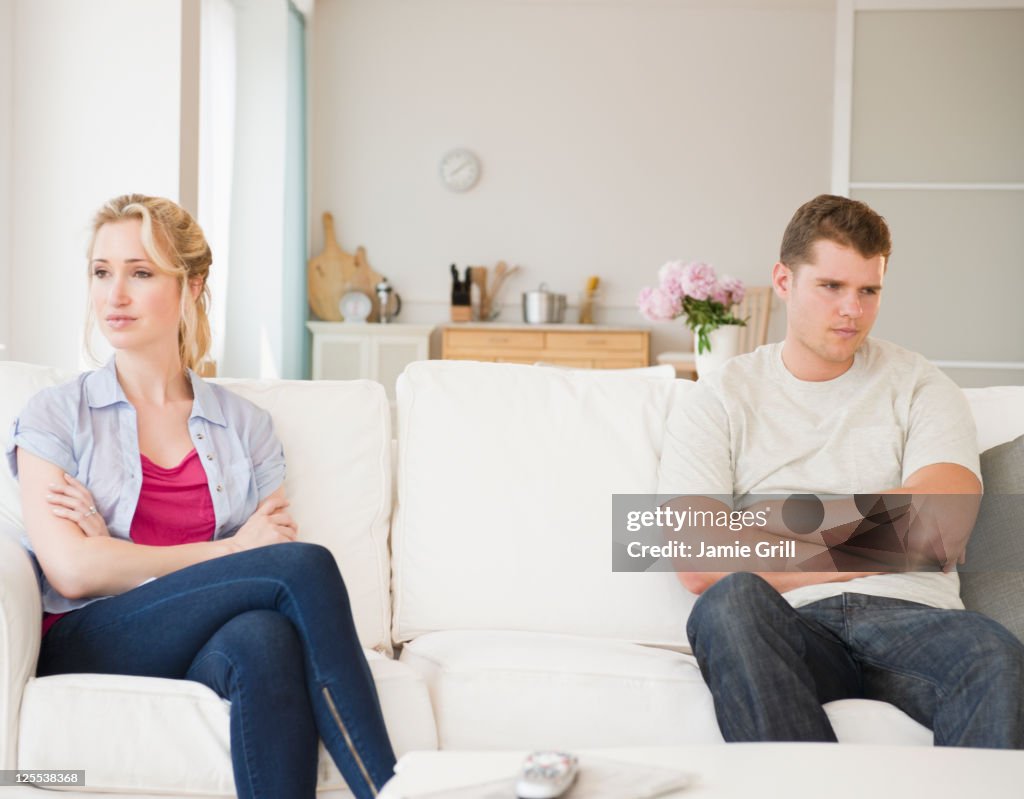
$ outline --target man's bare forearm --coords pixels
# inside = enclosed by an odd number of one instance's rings
[[[768,552],[759,552],[755,562],[750,563],[750,570],[769,573],[793,571],[807,573],[806,565],[827,552],[832,547],[846,542],[865,521],[852,500],[836,502],[842,506],[826,510],[817,499],[767,501],[747,507],[741,512],[730,509],[726,504],[712,497],[688,496],[684,499],[668,501],[665,506],[690,521],[665,530],[666,536],[692,548],[695,553],[711,552],[714,558],[720,552],[734,552],[738,544],[752,550],[756,542],[766,542],[772,545]],[[717,518],[729,512],[731,524],[706,522],[706,518]],[[858,569],[855,561],[851,570],[873,569],[875,565],[867,561]],[[740,513],[745,522],[757,519],[754,524],[738,524]],[[906,510],[902,508],[891,516],[896,519]],[[837,571],[822,564],[817,570]],[[788,503],[797,503],[795,507],[782,508]],[[785,547],[777,545],[782,541],[788,542]],[[704,517],[709,512],[715,516]]]
[[[755,572],[781,593],[806,586],[834,582],[843,582],[884,573],[876,570],[863,570],[865,566],[871,567],[874,563],[870,557],[844,553],[842,560],[836,560],[835,549],[827,560],[837,564],[831,571],[806,571],[806,565],[830,550],[847,542],[865,522],[865,514],[854,498],[822,502],[817,512],[822,516],[814,526],[794,524],[791,514],[783,514],[780,502],[774,501],[752,506],[747,510],[764,511],[769,523],[764,526],[749,526],[730,534],[741,540],[745,534],[763,541],[766,535],[792,541],[792,556],[783,558],[762,558]],[[683,586],[698,595],[731,572],[693,572],[679,571],[677,576]],[[913,517],[913,511],[909,502],[903,502],[886,509],[867,509],[876,511],[874,518],[882,517],[905,533]],[[848,570],[854,564],[862,566],[860,570]],[[794,526],[802,529],[795,532]]]
[[[877,523],[889,523],[905,531],[912,520],[913,506],[909,493],[901,489],[866,495],[820,500],[812,494],[806,498],[793,497],[756,503],[747,509],[756,512],[762,512],[768,523],[762,527],[748,527],[745,532],[756,534],[768,533],[786,539],[793,538],[823,547],[831,547],[845,542],[855,535],[867,519],[875,519]]]
[[[759,571],[782,571],[833,570],[826,553],[841,557],[835,571],[896,571],[949,568],[964,549],[976,514],[977,496],[933,493],[910,485],[900,488],[854,496],[821,499],[814,495],[771,498],[743,508],[743,526],[734,523],[740,513],[714,497],[687,497],[665,503],[667,507],[692,513],[688,518],[700,518],[701,512],[731,513],[731,526],[692,523],[672,531],[677,539],[716,547],[765,541],[768,537],[788,542],[784,548],[771,548],[780,557],[763,559],[752,568]],[[815,569],[814,558],[825,554],[824,562]],[[901,542],[899,548],[892,549],[891,541]]]

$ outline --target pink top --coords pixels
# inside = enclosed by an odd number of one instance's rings
[[[169,468],[159,466],[141,454],[142,485],[139,499],[130,529],[131,538],[135,543],[152,546],[167,546],[212,540],[216,524],[214,510],[207,477],[197,452],[194,448],[177,466]],[[43,615],[43,635],[66,613]]]

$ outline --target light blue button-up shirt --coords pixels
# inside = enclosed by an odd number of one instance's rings
[[[72,381],[36,393],[13,423],[6,453],[10,469],[17,478],[16,447],[20,447],[54,464],[87,486],[112,536],[127,540],[143,484],[135,409],[126,398],[117,378],[113,357],[102,369],[84,373]],[[282,446],[275,435],[270,414],[245,399],[188,371],[194,395],[193,407],[188,422],[189,433],[207,476],[215,517],[215,540],[233,535],[255,511],[259,503],[280,486],[286,473]],[[77,609],[97,599],[69,600],[51,587],[37,566],[41,582],[44,611],[54,613]],[[32,552],[27,535],[22,542]]]

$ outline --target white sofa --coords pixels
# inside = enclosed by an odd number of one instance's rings
[[[371,382],[225,381],[231,388],[271,411],[288,460],[288,489],[303,539],[324,544],[335,553],[345,577],[396,750],[638,746],[721,742],[709,693],[687,648],[684,625],[693,600],[669,573],[612,573],[610,524],[612,493],[655,493],[663,429],[671,403],[685,400],[687,381],[501,364],[436,361],[411,364],[399,382],[396,446],[392,445],[388,402],[380,385]],[[0,627],[0,768],[84,769],[91,791],[185,796],[232,796],[227,704],[202,685],[180,681],[98,675],[33,678],[39,643],[40,606],[35,576],[18,541],[21,531],[17,486],[4,468],[0,480]],[[932,734],[889,704],[847,699],[827,706],[841,741],[927,745]],[[982,449],[1024,433],[1024,387],[966,390],[977,418]],[[5,428],[35,390],[69,377],[46,368],[0,361],[0,422]],[[340,792],[341,780],[328,758],[322,757],[321,789]]]

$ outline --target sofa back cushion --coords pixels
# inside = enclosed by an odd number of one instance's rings
[[[982,474],[985,492],[977,521],[968,546],[966,564],[961,570],[961,595],[966,608],[988,614],[1024,641],[1024,520],[1020,513],[1024,489],[1024,399],[1024,385],[965,389],[977,425]]]
[[[74,373],[53,368],[0,360],[0,432],[3,436],[3,451],[9,445],[12,425],[30,397],[42,389],[67,381],[74,377]],[[0,464],[0,530],[20,538],[23,528],[18,484],[7,467],[6,460]]]
[[[984,613],[1000,622],[1024,642],[1024,515],[1021,511],[1024,504],[1024,435],[1014,440],[1002,443],[981,454],[981,468],[985,489],[976,523],[967,547],[966,562],[960,569],[961,594],[966,608]]]
[[[389,406],[382,385],[371,381],[265,381],[228,379],[216,381],[270,412],[287,460],[286,485],[292,512],[300,528],[300,540],[323,544],[334,553],[345,578],[362,644],[390,654],[390,570],[387,542],[391,503],[391,439]],[[71,379],[74,374],[16,362],[0,362],[0,418],[6,447],[11,423],[35,391]],[[0,468],[0,527],[22,528],[19,489],[6,467]]]
[[[398,382],[398,502],[392,537],[395,642],[407,641],[428,631],[460,629],[514,630],[585,635],[685,647],[684,622],[693,601],[670,573],[612,573],[611,498],[614,493],[655,493],[664,426],[674,394],[691,386],[687,382],[594,371],[566,371],[511,364],[434,361],[411,364]]]
[[[392,502],[391,425],[390,407],[383,385],[373,381],[223,380],[217,381],[271,413],[277,434],[282,442],[287,464],[286,489],[291,504],[289,508],[299,526],[299,540],[323,545],[333,552],[345,579],[362,645],[390,655],[390,565],[388,541]]]
[[[979,453],[995,446],[1014,439],[1024,433],[1024,386],[997,386],[982,388],[965,388],[964,393],[970,405],[977,427]]]

